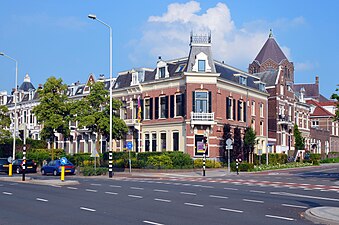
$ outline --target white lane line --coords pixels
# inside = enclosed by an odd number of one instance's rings
[[[8,192],[2,192],[3,194],[8,195],[12,195],[12,193]]]
[[[259,191],[255,190],[251,190],[248,192],[257,193],[263,193],[264,195],[265,191]]]
[[[104,192],[107,194],[113,195],[117,195],[119,193],[109,192]]]
[[[139,190],[144,190],[144,188],[138,187],[130,187],[130,189]]]
[[[191,186],[193,184],[184,183],[181,185],[186,186]]]
[[[121,186],[117,185],[109,185],[110,187],[121,188]]]
[[[128,195],[128,197],[137,198],[144,198],[142,196],[132,195]]]
[[[197,204],[191,203],[183,203],[186,205],[198,207],[204,207],[204,205]]]
[[[224,208],[220,208],[220,210],[226,211],[239,213],[243,213],[243,211],[239,210]]]
[[[243,201],[247,202],[260,203],[264,203],[264,201],[255,200],[249,199],[243,199]]]
[[[91,183],[90,185],[93,186],[102,186],[102,184]]]
[[[163,199],[156,198],[153,200],[157,201],[166,202],[171,202],[171,200]]]
[[[290,193],[284,192],[270,192],[270,194],[275,195],[287,196],[294,197],[306,198],[322,200],[332,201],[339,202],[339,199],[329,198],[315,196],[303,195]]]
[[[79,188],[73,187],[66,187],[69,189],[73,190],[77,190]]]
[[[90,211],[90,212],[94,212],[97,210],[93,209],[84,207],[80,207],[81,210]]]
[[[239,189],[235,188],[224,188],[224,190],[235,190],[235,191]]]
[[[59,185],[49,185],[53,187],[61,188],[61,186]]]
[[[143,223],[145,223],[155,225],[165,225],[160,223],[149,221],[145,221],[147,220],[143,221]]]
[[[152,190],[156,192],[161,192],[168,193],[170,191],[167,190],[157,189]]]
[[[90,189],[86,189],[87,192],[97,192],[97,190]]]
[[[48,200],[47,199],[37,198],[36,199],[37,201],[48,202]]]
[[[184,192],[180,192],[180,194],[187,195],[196,195],[196,193]]]
[[[283,204],[281,205],[286,207],[299,208],[306,209],[309,208],[305,206],[293,205],[287,204]]]
[[[209,195],[209,196],[209,197],[214,198],[227,199],[229,198],[225,196]]]
[[[296,219],[285,217],[283,217],[271,215],[265,215],[266,217],[278,219],[286,220],[290,221],[294,221]]]

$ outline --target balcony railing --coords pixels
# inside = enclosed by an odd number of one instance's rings
[[[191,112],[191,124],[194,125],[211,125],[215,123],[214,120],[214,112],[210,113],[203,113]]]
[[[278,115],[278,124],[288,124],[292,123],[291,116],[285,115]]]
[[[127,126],[133,126],[137,124],[138,124],[138,120],[136,119],[126,119],[124,120]]]

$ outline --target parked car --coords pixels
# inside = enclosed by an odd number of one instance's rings
[[[26,168],[25,173],[36,173],[37,171],[37,164],[33,161],[35,160],[26,159]],[[15,173],[19,174],[23,172],[23,167],[22,169],[23,163],[23,159],[17,159],[12,162],[13,167],[13,172],[17,172]]]
[[[9,169],[9,163],[7,158],[0,158],[0,172],[8,173]]]
[[[59,175],[61,172],[61,163],[59,159],[57,160],[53,160],[48,163],[41,168],[41,174],[44,175],[48,174],[52,174],[55,176]],[[65,166],[65,174],[74,174],[75,172],[75,167],[72,163],[68,161],[64,166]]]

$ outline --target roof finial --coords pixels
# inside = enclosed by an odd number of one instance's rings
[[[273,38],[272,28],[271,30],[270,28],[269,38]]]

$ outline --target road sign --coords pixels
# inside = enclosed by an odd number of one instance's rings
[[[132,142],[128,141],[130,142],[127,142],[127,148],[128,150],[132,150],[133,146]]]
[[[205,146],[203,142],[201,141],[202,142],[197,142],[197,153],[205,153]]]
[[[99,157],[99,155],[96,149],[93,149],[92,154],[91,152],[91,157]]]
[[[228,138],[226,141],[226,149],[233,149],[233,143],[232,139]]]
[[[66,165],[68,160],[67,159],[66,157],[62,157],[60,160],[61,165]]]
[[[10,163],[12,163],[12,157],[11,156],[7,158],[7,161]]]

